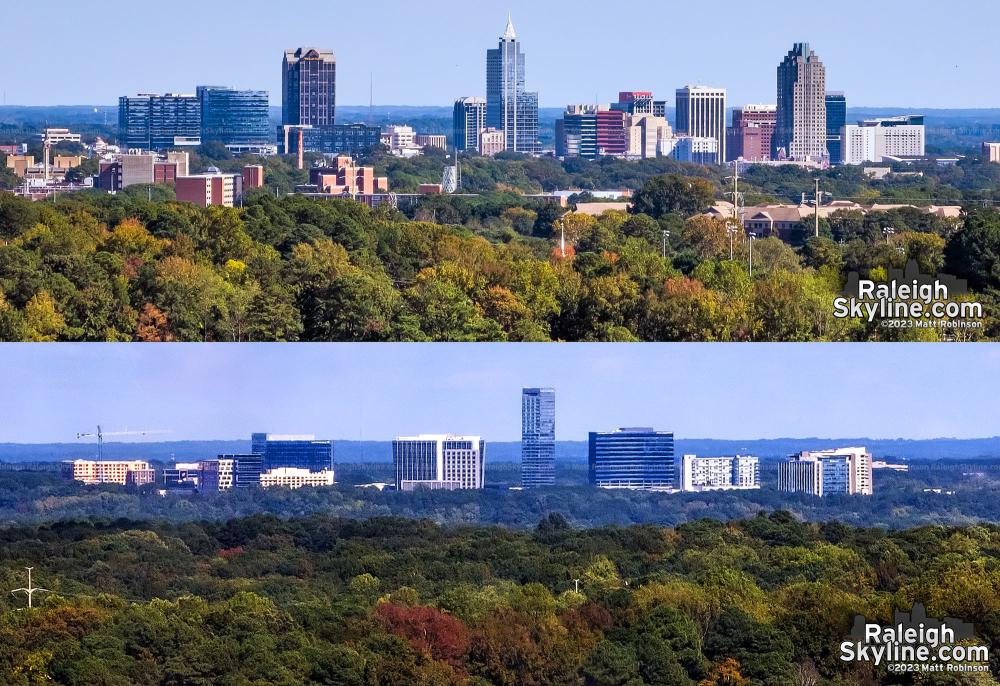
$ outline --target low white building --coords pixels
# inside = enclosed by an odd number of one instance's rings
[[[314,487],[331,486],[335,483],[333,470],[323,470],[315,473],[303,468],[281,467],[264,472],[260,476],[260,484],[262,488],[275,487],[283,487],[293,489],[304,487]]]

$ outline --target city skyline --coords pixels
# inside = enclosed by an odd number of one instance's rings
[[[989,347],[807,344],[763,345],[690,344],[685,346],[602,344],[543,346],[492,344],[462,347],[461,367],[453,345],[419,346],[346,344],[333,347],[300,343],[274,356],[273,345],[141,346],[110,351],[102,344],[65,344],[58,346],[0,346],[0,374],[6,381],[0,395],[0,443],[72,443],[77,433],[101,424],[107,432],[129,428],[171,430],[148,440],[244,439],[255,431],[310,434],[336,440],[389,440],[394,436],[439,432],[471,433],[491,442],[520,440],[522,389],[533,387],[553,387],[559,395],[556,440],[585,440],[589,431],[610,431],[623,426],[650,426],[675,433],[678,438],[757,439],[793,437],[976,438],[1000,435],[1000,421],[991,408],[1000,376],[1000,351]],[[914,369],[926,369],[963,385],[962,396],[943,404],[938,389]]]
[[[79,104],[110,105],[123,93],[158,91],[188,92],[196,82],[269,90],[273,105],[280,104],[280,74],[273,57],[294,46],[315,45],[332,48],[338,59],[338,104],[367,104],[372,76],[376,104],[448,105],[461,95],[480,92],[485,64],[483,50],[502,34],[508,11],[531,61],[530,89],[539,91],[542,107],[557,107],[593,97],[604,103],[624,88],[668,93],[685,83],[708,83],[729,89],[730,104],[771,101],[774,88],[773,67],[793,42],[810,42],[829,69],[828,88],[847,91],[854,106],[943,107],[990,107],[1000,79],[996,72],[978,67],[991,62],[991,28],[1000,17],[1000,6],[976,6],[974,22],[963,12],[924,12],[930,2],[911,2],[906,11],[849,0],[840,4],[843,15],[860,14],[868,20],[851,23],[850,37],[821,4],[746,18],[757,23],[750,34],[735,29],[711,30],[721,17],[747,12],[747,5],[729,1],[710,5],[654,6],[639,21],[630,13],[601,14],[600,25],[576,3],[556,0],[545,14],[526,1],[487,2],[474,14],[453,11],[457,5],[440,0],[414,7],[394,0],[381,9],[395,18],[375,29],[362,5],[310,6],[309,21],[269,24],[266,41],[261,41],[260,21],[272,8],[260,0],[248,0],[237,14],[226,7],[184,0],[135,12],[122,0],[111,0],[101,17],[115,16],[115,54],[142,57],[113,63],[115,69],[96,73],[93,59],[64,60],[64,52],[37,50],[37,32],[12,30],[9,43],[12,62],[1,85],[5,103],[27,105]],[[75,37],[99,35],[106,23],[86,4],[60,7],[61,20],[48,25],[45,40],[73,46]],[[185,24],[186,41],[149,39],[149,26],[164,26],[196,9],[200,22]],[[873,76],[873,62],[881,55],[906,64],[888,79]],[[36,24],[29,5],[8,8],[8,25],[26,27]],[[628,50],[594,50],[594,38],[626,35]],[[440,39],[422,41],[419,61],[409,55],[415,36],[436,32]],[[718,38],[718,45],[705,49],[704,31]],[[690,31],[671,30],[664,45],[664,26],[690,26]],[[924,49],[932,39],[938,50]]]

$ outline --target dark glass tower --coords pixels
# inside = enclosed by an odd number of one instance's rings
[[[680,472],[675,458],[673,433],[656,431],[651,428],[623,428],[613,432],[590,432],[589,437],[589,479],[591,485],[604,488],[637,489],[678,489],[680,485]]]
[[[539,152],[538,135],[538,93],[525,91],[525,58],[509,17],[504,34],[500,37],[498,47],[487,51],[487,104],[486,125],[506,132],[506,150],[531,154]]]
[[[524,388],[522,394],[521,482],[523,487],[529,488],[555,485],[555,390],[548,388]]]
[[[263,471],[281,468],[296,468],[307,469],[312,472],[316,472],[333,469],[333,445],[331,440],[317,440],[312,436],[282,435],[254,433],[251,438],[251,453],[262,457]]]
[[[121,97],[119,101],[119,138],[122,148],[139,148],[147,150],[160,150],[169,148],[200,145],[201,139],[201,109],[197,95],[167,93],[163,95],[142,94],[130,97]]]
[[[316,127],[332,127],[335,123],[336,65],[333,50],[305,47],[292,50],[285,50],[282,73],[282,123],[286,125],[310,125]]]
[[[263,144],[271,142],[272,136],[269,114],[269,100],[267,91],[237,90],[231,88],[211,86],[199,86],[196,91],[200,103],[202,128],[201,136],[203,141],[217,141],[226,144],[242,145]]]
[[[826,123],[827,147],[831,164],[843,164],[843,144],[842,139],[843,129],[846,124],[847,107],[844,92],[829,92],[825,94],[826,108]]]

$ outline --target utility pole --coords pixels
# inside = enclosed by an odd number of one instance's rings
[[[579,589],[580,579],[576,578],[578,579],[574,579],[575,585],[575,591],[578,595]]]
[[[756,233],[749,233],[749,251],[748,266],[749,276],[752,280],[752,247],[753,243],[756,238]]]
[[[560,257],[564,259],[566,255],[565,250],[565,241],[564,220],[560,218]]]
[[[666,256],[666,248],[667,240],[670,236],[670,230],[662,230],[662,251],[661,256],[664,260]]]
[[[27,586],[22,588],[14,589],[11,592],[12,594],[23,593],[27,596],[28,604],[29,609],[33,608],[33,596],[35,592],[52,592],[47,589],[33,586],[32,579],[32,573],[33,567],[26,567],[28,578]]]
[[[819,238],[819,209],[821,196],[819,186],[821,180],[817,177],[815,181],[815,236]]]

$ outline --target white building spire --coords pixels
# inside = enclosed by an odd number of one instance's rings
[[[508,19],[505,31],[502,37],[503,40],[508,41],[516,40],[517,36],[513,25],[510,13],[508,13]]]

